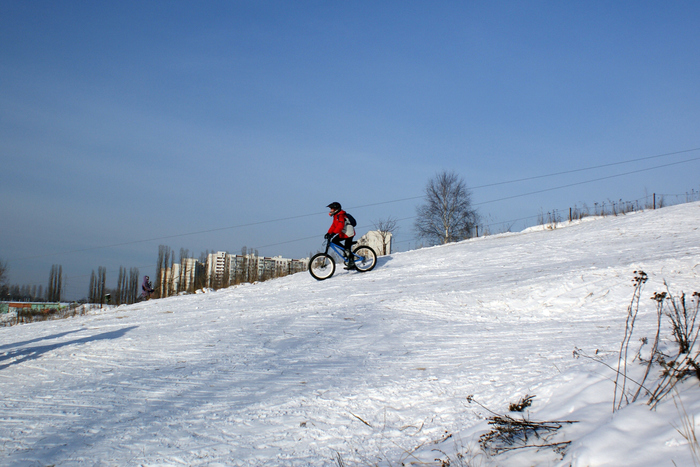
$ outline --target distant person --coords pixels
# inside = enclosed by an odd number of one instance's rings
[[[148,299],[154,291],[152,287],[152,285],[149,279],[149,276],[144,276],[144,277],[142,285],[142,296],[144,299]]]
[[[333,202],[327,206],[330,210],[329,215],[333,217],[333,223],[324,237],[344,249],[347,260],[347,264],[346,269],[350,270],[355,269],[354,259],[351,250],[355,233],[354,228],[346,212],[342,210],[341,204],[337,202]]]

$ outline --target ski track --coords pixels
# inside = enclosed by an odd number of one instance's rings
[[[96,312],[86,317],[0,328],[0,465],[283,465],[288,466],[329,465],[338,451],[348,463],[369,464],[412,460],[409,451],[481,422],[485,414],[465,400],[471,393],[486,406],[496,409],[527,394],[550,393],[549,385],[573,367],[596,368],[594,363],[572,357],[573,348],[614,353],[619,346],[634,270],[644,269],[650,276],[645,295],[662,290],[664,278],[676,289],[697,287],[700,254],[699,203],[655,211],[589,221],[556,230],[505,234],[380,258],[378,268],[364,275],[339,271],[332,279],[318,283],[306,274],[204,294],[169,298]],[[639,319],[640,333],[654,324]],[[640,316],[654,312],[640,309]]]

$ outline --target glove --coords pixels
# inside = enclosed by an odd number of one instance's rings
[[[331,239],[333,235],[329,233],[327,233],[324,235],[324,239],[329,240],[327,239]]]

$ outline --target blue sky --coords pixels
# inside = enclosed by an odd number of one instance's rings
[[[319,248],[329,222],[324,206],[335,200],[348,207],[366,232],[376,220],[392,216],[401,220],[396,236],[400,250],[415,246],[412,218],[428,179],[440,170],[453,170],[464,178],[483,219],[495,231],[512,224],[515,231],[535,222],[538,213],[620,199],[635,200],[651,193],[674,194],[700,189],[700,149],[700,123],[700,5],[696,2],[470,2],[336,2],[236,1],[214,2],[2,1],[0,9],[0,258],[8,262],[11,283],[47,285],[51,264],[62,264],[68,299],[86,296],[90,271],[106,266],[108,285],[114,285],[120,264],[152,274],[159,243],[198,254],[208,249],[237,252],[245,245],[269,256],[303,257]],[[506,184],[502,182],[679,152],[687,152],[595,169]],[[614,178],[598,179],[643,169],[651,169]]]

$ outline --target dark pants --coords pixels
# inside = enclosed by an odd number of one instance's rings
[[[333,237],[331,241],[335,244],[346,250],[346,252],[350,252],[353,240],[354,237],[350,237],[346,239],[340,239],[338,235],[337,235]]]

